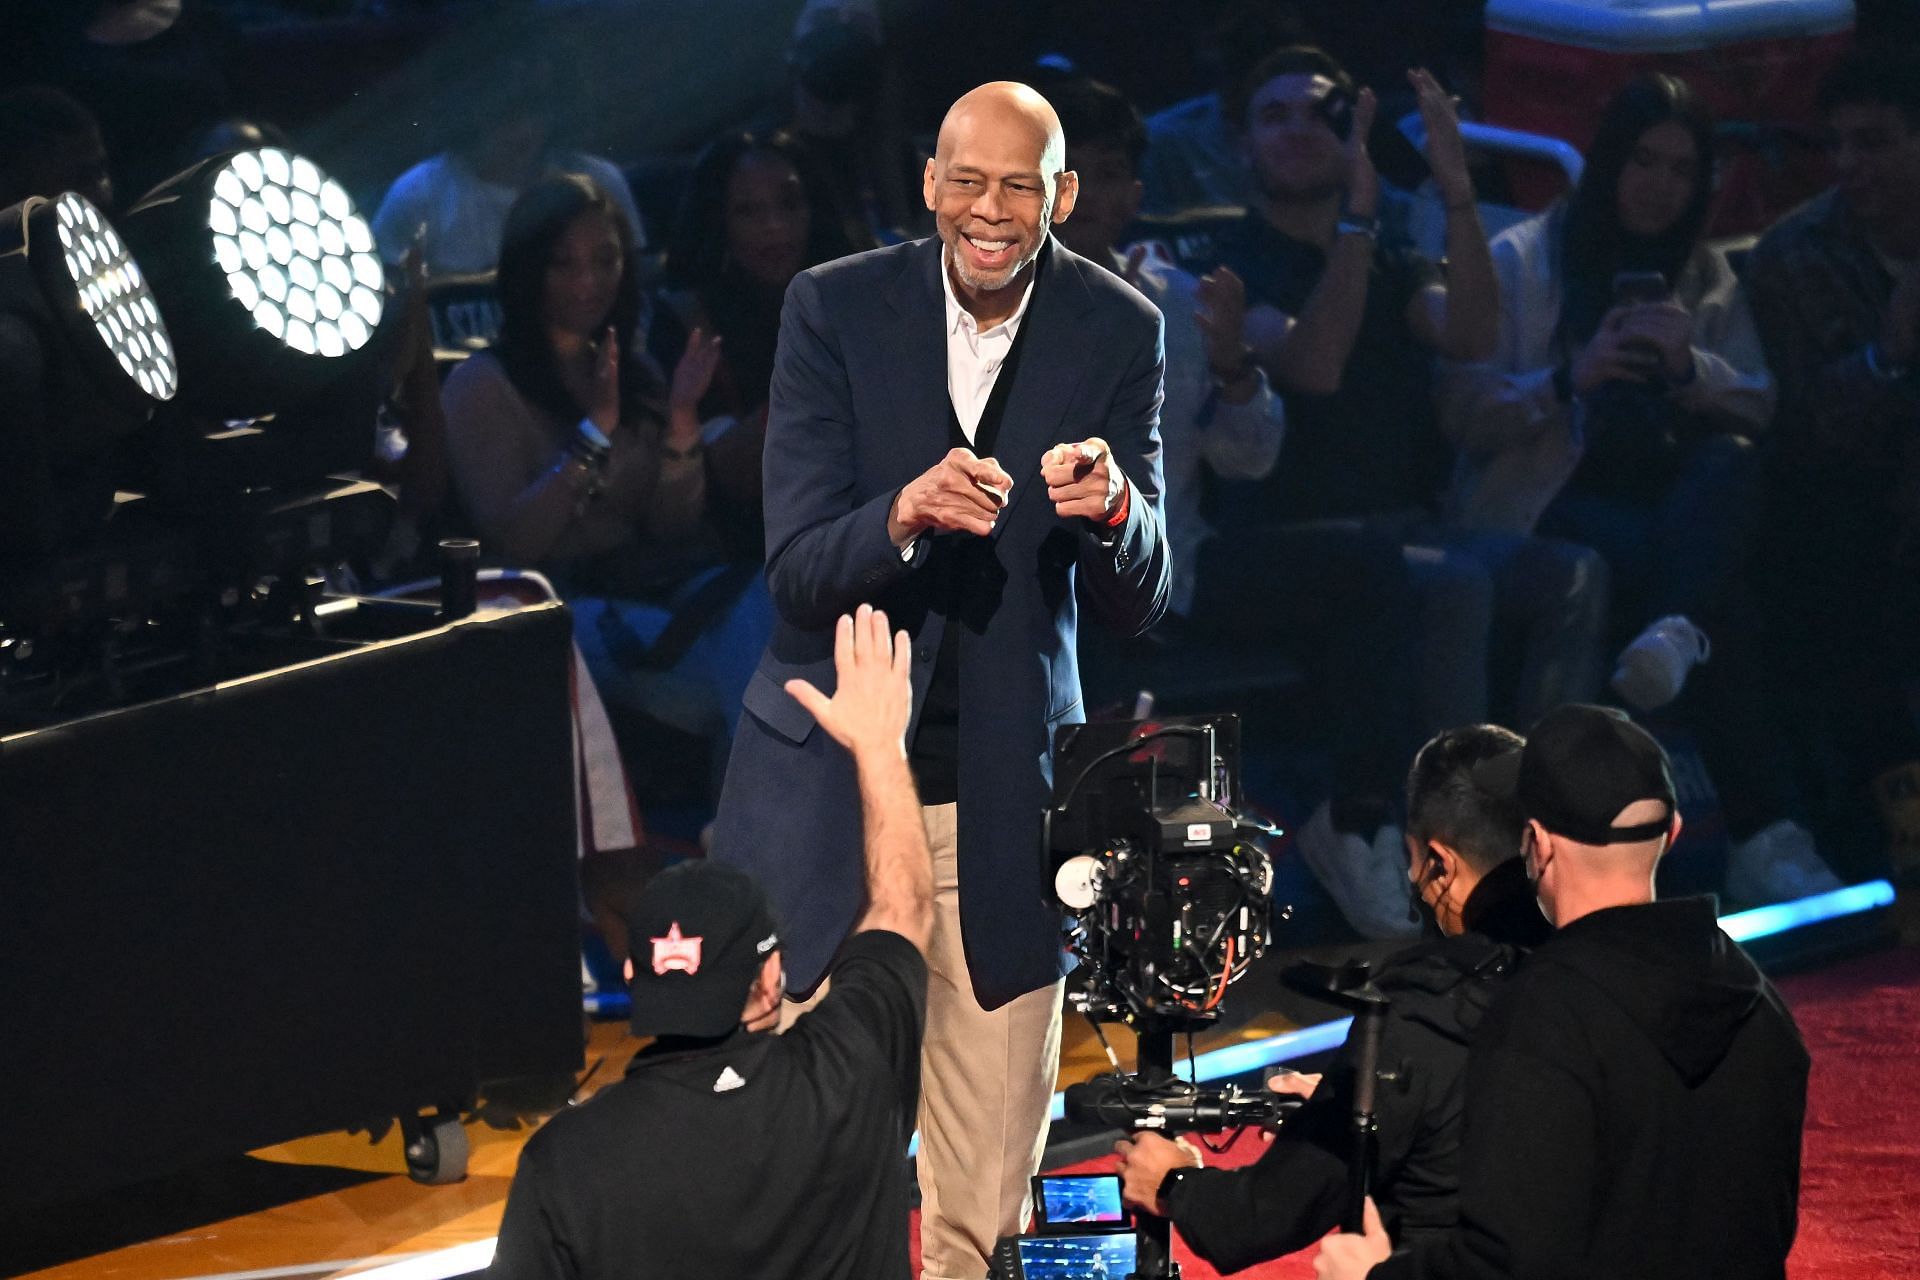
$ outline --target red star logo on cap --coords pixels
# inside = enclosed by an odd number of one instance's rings
[[[652,969],[657,976],[672,971],[679,971],[692,975],[697,973],[701,963],[702,937],[684,937],[675,921],[665,936],[652,938]]]

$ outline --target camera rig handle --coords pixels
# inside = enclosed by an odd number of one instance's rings
[[[1339,964],[1297,963],[1283,971],[1282,981],[1293,990],[1348,1008],[1354,1019],[1348,1042],[1356,1051],[1348,1174],[1348,1195],[1342,1223],[1343,1232],[1358,1233],[1364,1229],[1364,1203],[1373,1181],[1378,1139],[1376,1102],[1381,1076],[1380,1064],[1381,1042],[1390,1001],[1372,982],[1369,964],[1351,960]]]

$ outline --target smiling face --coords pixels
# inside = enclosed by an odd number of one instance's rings
[[[937,151],[924,173],[923,195],[944,244],[957,291],[993,293],[1013,284],[1038,256],[1050,225],[1065,220],[1073,206],[1078,184],[1073,173],[1064,172],[1064,151],[1056,121],[1050,130],[1034,102],[1050,117],[1052,112],[1030,89],[1024,92],[1031,102],[977,90],[958,103],[941,130]]]
[[[1338,89],[1327,76],[1305,73],[1278,75],[1264,84],[1249,98],[1244,126],[1248,154],[1260,189],[1274,199],[1315,199],[1341,190],[1346,173],[1345,143],[1329,122],[1328,103]]]
[[[1667,121],[1646,130],[1636,142],[1621,171],[1616,190],[1616,211],[1621,228],[1631,235],[1650,238],[1665,234],[1682,218],[1693,201],[1701,179],[1699,154],[1692,133],[1679,121]]]
[[[547,263],[543,299],[543,312],[548,329],[597,338],[608,323],[617,299],[624,265],[619,234],[609,215],[592,208],[572,220],[556,242]]]

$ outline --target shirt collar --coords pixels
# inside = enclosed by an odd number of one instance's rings
[[[951,334],[972,329],[975,323],[972,317],[959,302],[952,286],[949,264],[949,249],[943,244],[941,256],[940,271],[946,310],[946,333]],[[1038,273],[1037,268],[1032,273],[1023,289],[1020,301],[1015,311],[1008,319],[980,332],[979,336],[996,336],[1003,332],[1010,334],[1016,331],[1027,309]]]

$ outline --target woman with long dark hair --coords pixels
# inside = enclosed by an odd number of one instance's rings
[[[873,245],[869,237],[847,221],[809,151],[785,131],[763,136],[743,132],[725,136],[708,145],[694,165],[667,251],[665,308],[652,336],[651,349],[663,362],[678,355],[688,330],[701,329],[721,339],[721,366],[701,407],[704,417],[732,418],[733,425],[715,430],[708,446],[714,514],[736,554],[761,557],[760,470],[768,398],[782,303],[788,283],[802,270]]]
[[[1541,533],[1591,546],[1603,554],[1612,576],[1615,641],[1626,641],[1612,683],[1623,700],[1645,712],[1687,693],[1675,709],[1698,739],[1735,844],[1725,885],[1730,897],[1751,901],[1796,896],[1837,884],[1814,852],[1810,834],[1785,816],[1793,778],[1766,706],[1756,615],[1746,575],[1760,508],[1754,442],[1771,418],[1776,394],[1744,292],[1724,253],[1702,239],[1713,197],[1714,137],[1711,116],[1683,79],[1651,72],[1634,79],[1608,103],[1577,187],[1562,204],[1497,236],[1492,251],[1502,290],[1502,325],[1495,360],[1443,371],[1443,420],[1462,455],[1452,499],[1455,519],[1472,526]]]
[[[617,204],[589,178],[561,174],[537,181],[515,202],[508,216],[498,264],[502,330],[494,349],[471,358],[448,378],[443,394],[449,457],[459,500],[492,557],[546,572],[573,607],[577,640],[604,696],[640,708],[676,727],[724,741],[772,618],[756,572],[729,564],[711,523],[698,408],[719,363],[719,342],[695,329],[669,383],[644,353],[630,229]]]

